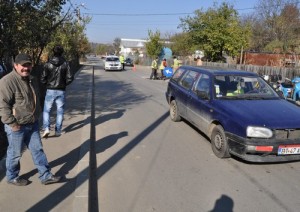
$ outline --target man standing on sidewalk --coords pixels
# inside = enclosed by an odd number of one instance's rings
[[[40,113],[39,89],[37,81],[30,74],[32,67],[32,62],[30,56],[26,54],[18,54],[15,59],[13,71],[3,77],[0,81],[0,113],[2,122],[5,124],[5,129],[8,140],[8,144],[6,163],[6,175],[8,183],[19,186],[23,186],[28,184],[28,180],[19,177],[20,167],[20,161],[24,148],[26,147],[30,150],[34,164],[38,170],[40,179],[42,184],[48,184],[60,181],[61,177],[55,176],[50,172],[50,168],[45,154],[42,145],[39,130],[39,126],[38,121]]]
[[[60,137],[61,133],[64,113],[65,101],[65,91],[67,86],[72,82],[74,78],[70,70],[70,67],[68,63],[62,55],[64,51],[63,46],[58,45],[53,48],[53,57],[45,64],[44,69],[41,75],[41,83],[45,85],[47,89],[45,98],[43,114],[43,126],[44,132],[42,136],[43,138],[47,138],[50,133],[50,113],[54,102],[55,102],[57,110],[56,122],[55,129],[55,135]]]

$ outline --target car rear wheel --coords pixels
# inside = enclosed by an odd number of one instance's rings
[[[220,158],[226,158],[230,157],[229,151],[228,148],[228,144],[227,139],[225,135],[224,130],[220,125],[216,125],[212,131],[211,142],[212,149],[215,155]]]
[[[178,109],[177,104],[175,100],[172,100],[170,104],[170,116],[172,121],[177,122],[181,120],[181,118],[178,112]]]

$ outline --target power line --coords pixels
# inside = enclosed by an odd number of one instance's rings
[[[186,15],[190,15],[195,13],[193,12],[180,12],[178,13],[137,13],[133,14],[125,13],[82,13],[86,15],[104,16],[171,16]],[[247,8],[235,9],[238,10],[253,10],[257,8],[255,7],[251,8]]]
[[[192,13],[168,13],[162,14],[164,13],[160,14],[132,14],[112,13],[85,13],[83,14],[89,15],[106,16],[164,16],[183,15],[194,14]]]
[[[193,12],[181,12],[177,13],[142,13],[137,13],[133,14],[125,13],[83,13],[87,15],[104,16],[171,16],[186,15],[190,15],[195,13]],[[244,8],[234,9],[238,11],[253,10],[259,9],[261,7],[251,7],[247,8]],[[295,4],[299,4],[300,2],[300,1],[296,1],[292,3]],[[279,4],[277,5],[272,5],[275,6],[279,6]]]
[[[82,13],[86,15],[105,16],[170,16],[187,15],[195,14],[192,12],[188,12],[184,13],[165,13],[149,14],[132,14],[116,13]],[[247,10],[256,9],[254,8],[247,8],[243,9],[237,9],[240,10]]]

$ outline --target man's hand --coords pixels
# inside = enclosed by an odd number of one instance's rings
[[[14,131],[19,131],[21,127],[21,126],[17,124],[15,125],[14,125],[10,128],[12,128],[12,132],[13,131],[16,132]]]

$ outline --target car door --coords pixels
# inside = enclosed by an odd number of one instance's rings
[[[187,116],[187,101],[190,95],[193,85],[198,74],[197,72],[188,70],[189,71],[186,71],[178,83],[179,86],[178,87],[176,93],[176,101],[178,108],[180,116],[184,117],[185,119]]]
[[[197,80],[193,88],[187,101],[187,116],[188,120],[200,130],[206,134],[207,134],[209,125],[211,120],[211,109],[210,102],[212,91],[211,78],[206,74],[201,74]]]

